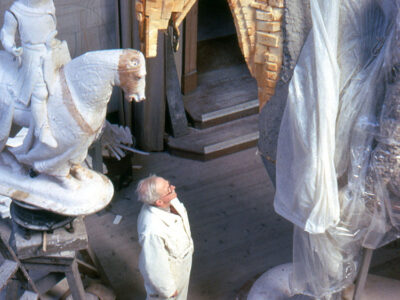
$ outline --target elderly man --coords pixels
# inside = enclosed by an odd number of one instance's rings
[[[187,213],[185,207],[178,199],[175,191],[175,187],[163,178],[153,175],[140,181],[137,188],[138,200],[144,203],[138,218],[138,231],[139,239],[142,249],[139,260],[139,268],[144,279],[147,296],[147,300],[154,299],[176,299],[183,300],[187,299],[188,287],[192,261],[193,246]]]

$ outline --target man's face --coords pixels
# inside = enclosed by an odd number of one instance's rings
[[[163,208],[168,208],[170,205],[171,200],[177,197],[177,195],[175,192],[175,186],[171,185],[170,182],[164,179],[159,177],[156,182],[156,188],[157,192],[160,196],[160,198],[155,202],[156,206]]]

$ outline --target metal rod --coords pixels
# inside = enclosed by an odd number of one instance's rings
[[[364,248],[363,251],[363,258],[361,268],[357,277],[355,289],[353,297],[353,300],[361,300],[362,293],[363,293],[368,273],[369,268],[371,261],[373,253],[373,249]]]

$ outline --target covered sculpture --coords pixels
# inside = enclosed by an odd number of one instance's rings
[[[144,99],[146,69],[144,57],[138,50],[111,50],[90,52],[71,60],[66,43],[56,39],[55,16],[53,0],[17,0],[6,13],[4,25],[1,32],[1,39],[6,51],[0,51],[0,194],[52,212],[67,215],[79,215],[92,213],[105,207],[109,202],[113,194],[112,183],[104,176],[81,166],[93,141],[99,137],[105,124],[107,106],[114,85],[121,87],[129,101],[140,101]],[[22,143],[16,143],[9,137],[15,126],[28,128]],[[18,32],[22,44],[17,45],[15,37]]]
[[[353,282],[359,270],[362,246],[375,249],[399,237],[398,209],[399,191],[398,145],[399,141],[398,129],[400,125],[398,115],[398,80],[399,2],[394,0],[331,1],[311,0],[310,5],[312,28],[301,51],[289,88],[287,102],[279,134],[277,160],[277,191],[275,201],[276,211],[295,224],[293,256],[292,294],[305,294],[316,298],[339,299],[338,292]]]

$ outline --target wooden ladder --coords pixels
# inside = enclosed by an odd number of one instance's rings
[[[1,290],[8,286],[16,285],[15,279],[22,283],[29,285],[32,291],[26,291],[23,296],[23,299],[39,299],[39,293],[37,288],[24,266],[23,266],[13,250],[4,240],[4,239],[0,234],[0,250],[2,257],[3,255],[4,260],[0,267],[0,290]],[[18,291],[14,287],[7,290],[6,299],[17,299],[17,295],[12,292],[12,296],[8,291]]]

